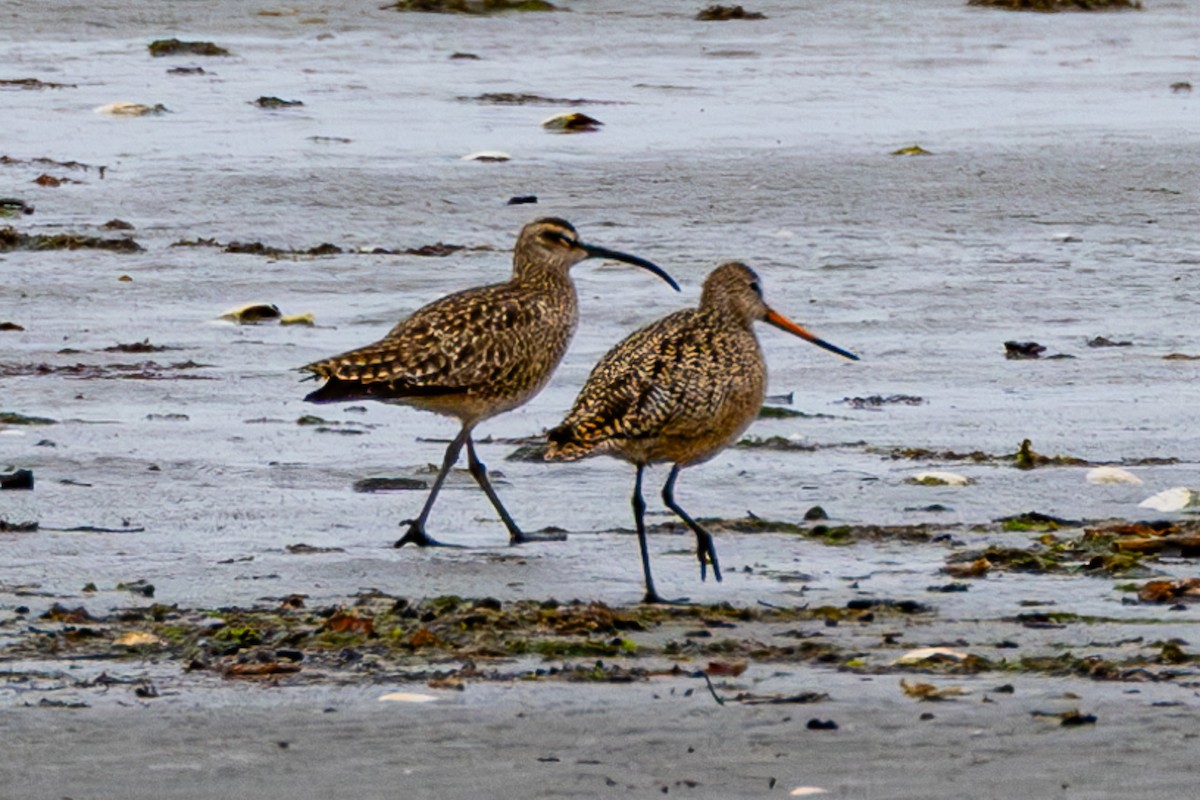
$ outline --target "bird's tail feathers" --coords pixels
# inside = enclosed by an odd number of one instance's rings
[[[545,455],[545,461],[572,461],[582,458],[590,453],[593,449],[592,445],[580,440],[575,429],[568,425],[561,425],[550,430],[547,435],[549,443]]]

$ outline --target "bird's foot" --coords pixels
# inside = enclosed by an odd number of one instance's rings
[[[395,542],[394,547],[401,548],[407,544],[413,544],[420,547],[447,547],[456,548],[462,546],[443,543],[428,536],[423,526],[412,520],[403,520],[400,525],[408,524],[409,526],[404,536]]]
[[[722,577],[714,543],[712,537],[705,532],[704,536],[698,536],[697,555],[700,566],[701,581],[706,580],[707,565],[711,564],[715,580],[721,583]]]
[[[694,605],[689,598],[678,598],[669,600],[661,598],[656,591],[647,591],[642,600],[642,604],[669,605],[687,606]]]
[[[543,542],[559,542],[567,540],[568,534],[564,531],[543,531],[531,533],[525,533],[518,530],[510,532],[510,545],[515,546],[528,543]]]

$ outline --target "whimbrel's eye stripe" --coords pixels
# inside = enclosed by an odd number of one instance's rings
[[[564,244],[569,247],[575,246],[577,242],[573,237],[561,231],[546,231],[541,234],[541,238],[548,243],[555,243]]]

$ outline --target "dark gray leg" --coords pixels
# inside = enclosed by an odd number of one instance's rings
[[[681,469],[680,465],[674,465],[663,488],[662,497],[666,506],[682,519],[695,534],[697,538],[697,552],[702,580],[706,579],[706,563],[711,562],[715,578],[719,583],[722,579],[712,536],[696,522],[675,502],[673,494],[675,483]]]
[[[509,533],[511,546],[534,541],[562,541],[566,539],[566,533],[553,533],[545,534],[541,533],[527,534],[523,533],[515,523],[499,499],[488,479],[486,465],[478,458],[473,441],[468,434],[466,442],[469,469],[471,474],[483,490],[505,525]]]
[[[644,514],[646,507],[642,494],[642,482],[644,465],[638,464],[636,468],[635,484],[632,502],[644,574],[646,589],[643,602],[648,603],[660,603],[664,602],[656,591],[652,578],[644,518]]]
[[[470,428],[464,427],[450,443],[446,449],[442,467],[437,476],[424,506],[417,519],[401,521],[402,526],[406,521],[410,526],[404,536],[395,543],[394,547],[399,548],[411,543],[422,547],[437,546],[456,546],[446,545],[431,538],[425,533],[425,524],[438,494],[449,472],[457,461],[464,443],[469,441]]]

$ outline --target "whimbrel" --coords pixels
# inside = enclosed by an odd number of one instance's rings
[[[663,502],[695,533],[702,581],[709,562],[718,581],[721,577],[712,536],[676,503],[673,490],[681,468],[705,462],[737,439],[757,416],[765,396],[766,368],[752,324],[761,320],[853,361],[858,357],[819,338],[766,305],[756,273],[743,263],[729,261],[715,269],[705,281],[699,308],[679,311],[636,331],[609,351],[596,366],[563,423],[550,431],[547,460],[574,460],[591,453],[607,453],[634,464],[636,472],[632,501],[646,586],[645,602],[662,602],[652,580],[644,520],[643,471],[648,464],[671,463],[672,467],[662,491]]]
[[[406,522],[409,529],[395,544],[440,545],[425,532],[426,521],[445,478],[466,446],[469,470],[507,527],[512,544],[563,537],[522,533],[502,504],[488,480],[486,467],[479,459],[470,434],[479,422],[524,404],[545,386],[568,346],[578,322],[577,293],[568,272],[573,265],[588,258],[605,258],[632,264],[655,273],[678,291],[679,287],[663,269],[639,257],[582,242],[571,224],[559,218],[542,218],[529,223],[521,230],[514,252],[512,277],[509,281],[453,293],[422,307],[397,325],[380,341],[300,368],[327,382],[304,399],[316,403],[371,400],[411,406],[459,419],[462,427],[445,451],[443,463],[418,518]]]

